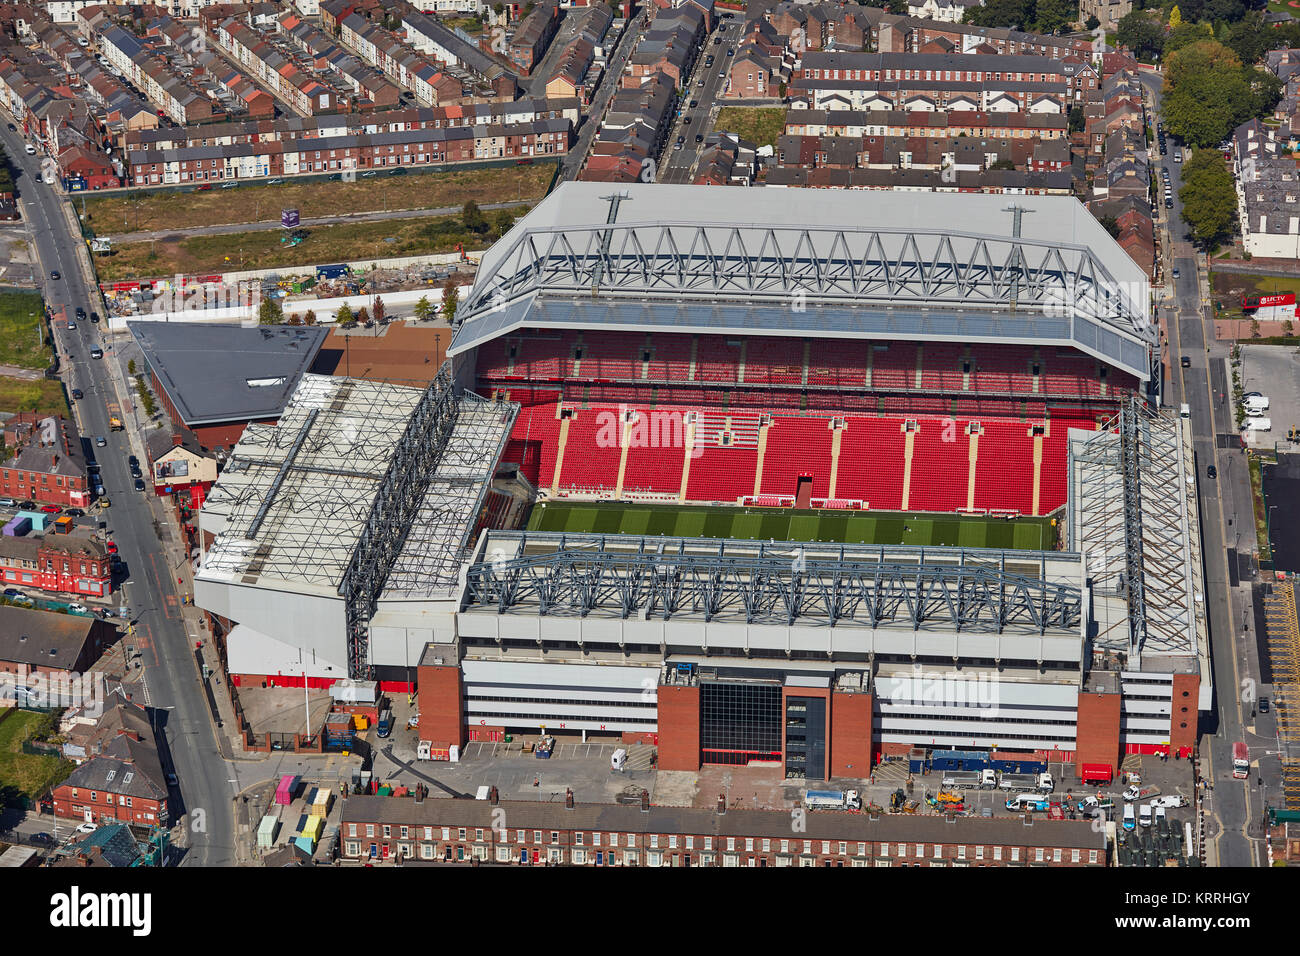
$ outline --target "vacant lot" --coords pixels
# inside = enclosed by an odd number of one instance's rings
[[[1226,319],[1242,318],[1244,314],[1241,306],[1243,297],[1265,295],[1290,292],[1300,294],[1300,276],[1274,276],[1245,273],[1213,271],[1211,275],[1212,296],[1218,317]]]
[[[51,362],[51,351],[49,345],[39,345],[38,327],[43,318],[44,307],[40,294],[35,292],[6,292],[0,292],[0,364],[35,369],[45,369]]]
[[[31,381],[0,376],[0,411],[12,412],[25,411],[33,411],[39,414],[50,414],[68,417],[70,413],[62,383],[56,380],[39,379]]]
[[[139,192],[86,199],[86,209],[96,233],[104,234],[271,220],[278,221],[282,209],[298,208],[302,219],[384,210],[458,207],[471,200],[481,204],[542,197],[554,173],[554,164],[546,162],[527,166],[359,178],[355,182],[319,181],[263,186],[249,184],[237,188],[183,193]]]
[[[308,238],[296,247],[282,243],[279,230],[192,237],[117,245],[110,255],[95,255],[96,267],[101,281],[258,269],[338,261],[355,261],[453,252],[459,243],[468,251],[485,249],[496,236],[493,232],[476,233],[464,228],[459,216],[357,222],[310,228]],[[510,212],[521,217],[528,207],[518,207]]]
[[[770,145],[775,146],[779,136],[783,134],[786,112],[784,108],[760,108],[724,107],[720,111],[714,127],[715,131],[736,133],[756,146]]]
[[[71,762],[55,756],[39,756],[22,753],[21,744],[49,721],[47,715],[25,711],[14,711],[0,722],[0,800],[20,793],[32,799],[37,799],[70,774],[74,767]]]

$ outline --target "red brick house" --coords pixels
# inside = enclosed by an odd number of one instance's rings
[[[21,415],[9,423],[5,432],[6,444],[16,449],[14,455],[0,466],[0,496],[66,506],[86,507],[90,501],[88,473],[79,435],[73,421],[53,416],[39,418],[29,415]]]
[[[144,708],[129,702],[121,702],[116,706],[131,711],[130,718],[114,725],[110,739],[92,741],[92,751],[70,776],[53,791],[54,815],[59,818],[92,822],[120,822],[144,827],[168,825],[168,788],[148,715]]]
[[[111,563],[104,545],[90,538],[75,534],[48,534],[45,538],[6,536],[0,537],[0,578],[6,586],[53,591],[96,597],[107,597],[111,592]]]
[[[91,151],[81,146],[69,146],[59,154],[58,161],[63,179],[70,190],[94,190],[120,187],[122,183],[111,162],[105,154]]]

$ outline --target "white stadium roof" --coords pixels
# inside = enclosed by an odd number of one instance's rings
[[[788,190],[642,184],[619,185],[573,182],[558,187],[485,254],[449,351],[453,355],[524,326],[817,336],[1035,342],[1074,346],[1146,381],[1156,337],[1151,327],[1149,283],[1144,273],[1077,200],[1066,197],[824,190]]]

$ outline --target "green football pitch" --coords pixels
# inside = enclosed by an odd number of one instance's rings
[[[993,518],[974,516],[897,512],[858,512],[839,510],[800,510],[773,508],[543,502],[534,507],[527,530],[551,532],[656,535],[688,537],[925,546],[951,546],[1016,550],[1054,550],[1057,537],[1055,519],[1045,517]]]

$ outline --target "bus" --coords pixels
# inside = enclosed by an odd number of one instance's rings
[[[1247,778],[1249,774],[1249,758],[1247,745],[1243,742],[1237,742],[1233,744],[1233,778],[1243,779]]]

